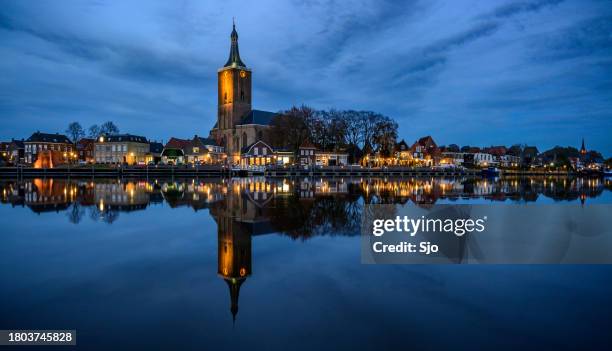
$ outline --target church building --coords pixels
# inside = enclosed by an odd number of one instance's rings
[[[231,44],[229,57],[225,65],[218,70],[218,112],[217,121],[210,133],[210,137],[216,140],[217,144],[223,146],[226,150],[228,162],[234,164],[239,163],[241,150],[260,140],[267,140],[269,126],[276,113],[252,109],[252,72],[244,63],[240,57],[238,45],[238,35],[234,23],[231,35]]]

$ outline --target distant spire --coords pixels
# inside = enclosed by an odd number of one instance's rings
[[[238,34],[235,27],[235,21],[233,17],[232,21],[233,25],[233,29],[231,33],[231,45],[230,52],[228,60],[224,66],[225,67],[246,67],[246,65],[241,61],[239,53],[238,44]]]
[[[584,155],[585,153],[586,155],[586,150],[585,146],[584,137],[582,139],[582,143],[580,151],[580,153]]]

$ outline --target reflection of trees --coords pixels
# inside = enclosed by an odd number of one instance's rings
[[[313,200],[303,201],[294,196],[283,199],[282,204],[276,203],[274,208],[271,212],[270,222],[273,228],[294,238],[300,238],[305,239],[314,236],[327,234],[342,235],[355,235],[359,233],[360,220],[361,216],[361,206],[355,201],[349,201],[345,198],[340,198],[332,196],[327,196],[319,197]]]
[[[67,216],[70,223],[76,224],[80,223],[82,219],[85,215],[85,208],[82,207],[78,202],[74,202],[71,207],[71,209],[67,212]]]
[[[89,216],[91,220],[96,221],[101,221],[110,224],[114,223],[118,219],[119,215],[119,211],[115,209],[110,208],[102,210],[95,206],[91,206],[89,209]]]

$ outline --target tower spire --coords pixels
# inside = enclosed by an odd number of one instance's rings
[[[230,307],[230,311],[232,315],[232,321],[235,325],[236,317],[238,310],[238,301],[239,297],[240,287],[244,281],[244,279],[228,278],[230,279],[225,279],[229,287],[231,304]]]
[[[236,19],[232,18],[232,24],[233,28],[231,34],[231,45],[230,52],[228,60],[224,66],[225,67],[246,67],[246,65],[241,61],[239,53],[238,44],[238,34],[235,27],[235,20]]]

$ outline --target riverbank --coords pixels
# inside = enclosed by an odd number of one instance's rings
[[[312,169],[292,168],[284,168],[280,167],[264,169],[242,170],[231,170],[225,167],[208,165],[200,166],[187,166],[127,167],[111,167],[99,165],[89,166],[46,168],[11,167],[0,167],[0,177],[5,178],[113,178],[119,177],[150,178],[156,178],[227,177],[253,176],[284,177],[307,176],[341,177],[360,176],[392,176],[396,177],[417,176],[440,176],[444,177],[481,176],[481,171],[477,169],[451,170],[440,170],[428,168],[415,168],[403,167],[381,168],[347,167],[320,167]],[[578,174],[566,172],[557,172],[506,170],[502,175],[511,176],[574,176]]]

